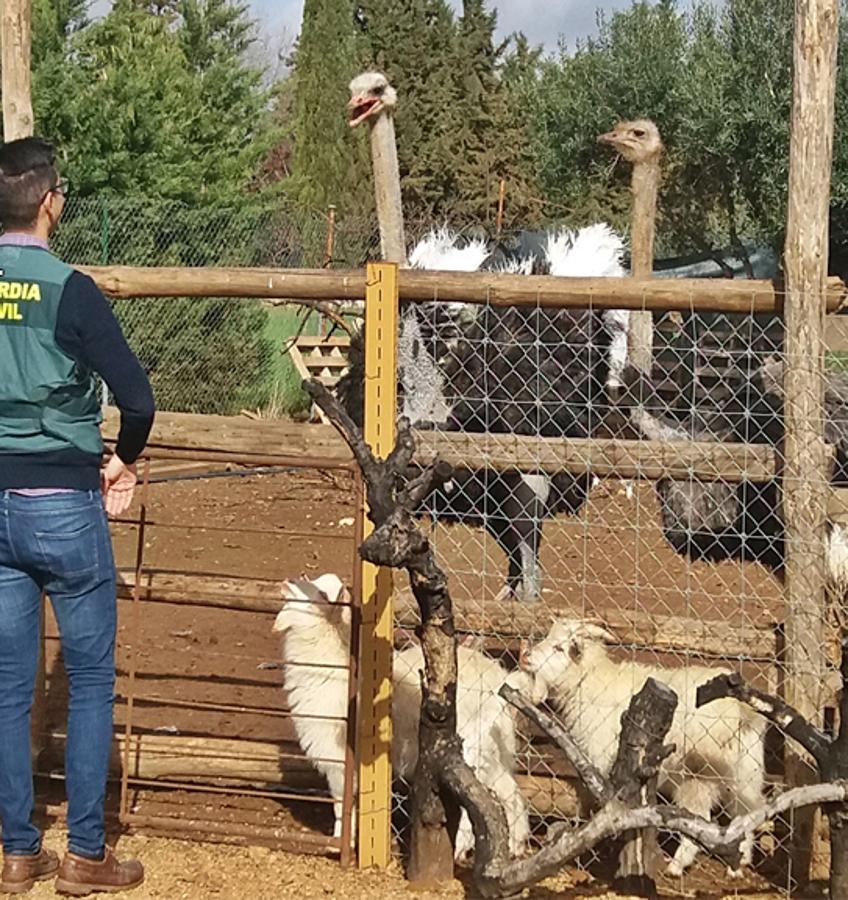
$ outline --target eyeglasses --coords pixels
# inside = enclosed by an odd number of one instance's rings
[[[54,186],[46,191],[42,197],[40,202],[43,203],[46,198],[52,194],[56,193],[60,194],[63,198],[67,198],[71,187],[69,179],[60,179]]]
[[[71,184],[69,179],[60,179],[50,192],[60,193],[64,198],[69,195],[71,188]]]

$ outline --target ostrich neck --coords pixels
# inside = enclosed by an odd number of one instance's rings
[[[400,181],[394,125],[392,115],[384,113],[375,120],[371,129],[371,144],[376,206],[381,242],[381,253],[383,260],[405,265],[407,261],[401,198]]]
[[[631,183],[633,198],[631,249],[631,276],[649,278],[652,272],[656,205],[659,177],[659,160],[657,158],[647,161],[634,163]],[[645,375],[650,376],[652,369],[653,345],[653,317],[650,311],[631,312],[628,328],[627,363]]]
[[[634,277],[649,277],[653,269],[653,252],[655,229],[656,207],[660,169],[658,158],[645,161],[633,164],[631,185],[633,196],[631,272]]]

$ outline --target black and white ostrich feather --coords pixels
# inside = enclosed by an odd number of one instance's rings
[[[589,437],[603,420],[609,375],[624,368],[627,313],[533,307],[508,307],[434,302],[402,305],[398,345],[399,411],[418,427],[477,433],[509,433],[533,436]],[[543,520],[561,512],[576,513],[586,501],[590,481],[588,475],[499,472],[489,469],[457,469],[451,481],[425,501],[422,510],[435,520],[482,525],[505,551],[509,565],[504,593],[525,600],[537,600],[542,589],[538,555]],[[607,225],[595,225],[573,232],[550,233],[540,259],[493,254],[482,240],[462,244],[445,230],[430,235],[410,253],[410,262],[421,267],[460,270],[540,271],[559,276],[623,276],[623,241]],[[337,386],[337,394],[354,420],[361,423],[364,398],[364,361],[361,337],[351,343],[348,371]]]
[[[691,558],[757,560],[782,575],[785,559],[785,533],[777,480],[764,483],[705,482],[694,479],[684,480],[663,479],[657,483],[663,530],[668,541],[678,552]],[[625,371],[629,396],[641,398],[630,410],[630,422],[649,440],[737,442],[780,447],[784,434],[783,365],[772,356],[735,381],[717,404],[701,403],[681,413],[659,399],[654,389],[637,372]],[[825,388],[825,440],[836,449],[830,483],[839,487],[848,484],[848,375],[827,372]],[[844,593],[848,586],[848,533],[842,525],[827,522],[827,570],[830,588]]]

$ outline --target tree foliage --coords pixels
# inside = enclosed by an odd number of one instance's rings
[[[227,0],[116,0],[110,12],[95,22],[85,20],[86,0],[34,0],[34,96],[38,130],[59,144],[63,174],[70,176],[76,192],[92,201],[69,204],[54,245],[73,262],[190,266],[258,264],[264,210],[247,192],[270,133],[260,72],[245,60],[255,30],[244,3]],[[204,412],[237,412],[245,396],[260,404],[270,389],[272,347],[265,333],[269,313],[263,306],[224,300],[169,299],[117,304],[118,314],[158,393],[170,409]],[[87,259],[69,249],[85,235],[97,252]],[[126,214],[120,224],[110,219],[107,196]]]
[[[117,0],[106,17],[86,25],[82,14],[86,5],[73,0],[36,0],[39,12],[34,19],[34,101],[38,129],[61,145],[67,172],[83,195],[103,192],[187,200],[197,196],[213,199],[238,195],[252,177],[265,142],[267,98],[260,86],[260,73],[243,62],[253,28],[244,6],[225,0],[183,0],[151,6],[136,0]]]
[[[294,79],[294,193],[301,207],[326,209],[332,203],[344,211],[351,208],[357,200],[368,196],[364,188],[367,178],[367,159],[363,134],[351,132],[345,117],[349,82],[357,72],[356,46],[353,21],[354,9],[352,0],[305,0],[302,29],[295,56]]]
[[[747,238],[781,244],[785,217],[791,103],[793,0],[728,0],[719,6],[700,0],[690,9],[679,9],[672,0],[656,3],[636,2],[628,9],[599,18],[599,35],[543,64],[534,102],[534,152],[550,212],[574,221],[607,218],[620,227],[628,222],[627,167],[615,165],[607,150],[597,145],[595,137],[619,119],[647,116],[656,120],[666,145],[658,227],[661,252],[683,252]],[[848,179],[847,76],[840,68],[837,101],[833,206],[834,224],[848,223],[844,185]],[[844,19],[841,34],[841,57],[848,48]]]
[[[459,19],[444,0],[364,0],[358,4],[357,21],[361,37],[363,65],[384,71],[399,94],[396,125],[405,212],[411,218],[449,218],[456,222],[493,226],[501,177],[507,179],[513,217],[528,219],[535,181],[526,133],[527,120],[519,112],[519,82],[537,62],[525,42],[520,46],[524,55],[506,77],[510,60],[505,43],[495,42],[496,17],[481,0],[465,0]]]

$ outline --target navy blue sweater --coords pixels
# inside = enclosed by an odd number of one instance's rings
[[[92,369],[103,378],[113,395],[120,412],[120,428],[116,448],[117,455],[128,464],[134,462],[143,450],[152,426],[155,409],[152,390],[145,372],[126,341],[109,302],[89,276],[75,271],[68,278],[60,301],[55,336],[61,350],[81,365]],[[66,488],[92,491],[99,487],[100,458],[74,448],[60,451],[26,455],[0,454],[0,490],[20,488]]]

